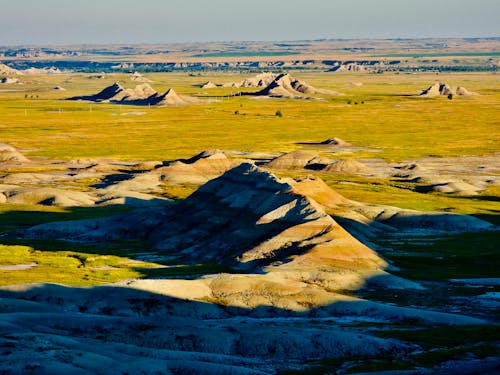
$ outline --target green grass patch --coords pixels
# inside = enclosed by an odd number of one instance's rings
[[[154,263],[141,262],[125,257],[110,255],[91,254],[74,251],[43,251],[32,248],[34,247],[0,245],[0,265],[4,266],[27,265],[35,265],[29,269],[3,270],[0,274],[0,285],[40,282],[53,283],[59,283],[71,286],[85,286],[96,285],[135,278],[141,278],[147,276],[140,270],[160,266]],[[67,245],[68,249],[72,245]]]

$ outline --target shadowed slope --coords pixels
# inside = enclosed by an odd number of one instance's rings
[[[289,183],[280,180],[270,173],[263,171],[251,164],[244,163],[203,186],[191,196],[173,207],[149,209],[106,219],[49,224],[33,227],[23,234],[29,237],[49,237],[70,240],[83,240],[98,241],[108,239],[146,239],[156,248],[168,253],[184,257],[192,262],[215,261],[247,269],[288,263],[287,268],[300,264],[304,266],[320,263],[324,266],[339,264],[352,264],[358,267],[377,268],[385,264],[375,253],[348,234],[313,200],[295,190]]]

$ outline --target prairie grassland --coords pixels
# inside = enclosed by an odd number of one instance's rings
[[[497,112],[500,104],[499,81],[496,74],[419,75],[373,74],[338,74],[299,72],[293,74],[317,87],[343,92],[347,96],[325,97],[323,101],[298,101],[287,99],[257,100],[250,97],[223,97],[236,93],[239,89],[225,88],[202,90],[192,86],[209,80],[222,83],[242,80],[241,75],[216,75],[190,76],[178,73],[152,74],[146,75],[156,82],[151,85],[161,91],[173,86],[178,93],[219,98],[217,103],[177,108],[150,108],[64,101],[60,99],[76,95],[91,94],[118,80],[123,80],[126,86],[135,86],[126,75],[108,76],[104,79],[91,79],[84,75],[68,75],[24,78],[27,84],[9,87],[19,92],[0,92],[0,139],[28,151],[28,155],[37,155],[63,159],[79,157],[109,157],[133,160],[162,160],[190,156],[204,149],[246,150],[274,152],[295,150],[297,142],[322,140],[337,136],[359,146],[381,149],[377,154],[360,152],[351,156],[377,156],[393,161],[430,155],[447,156],[489,154],[499,150],[500,136]],[[403,95],[416,94],[436,80],[462,86],[483,95],[465,98],[422,99]],[[68,91],[54,91],[50,89],[58,84]],[[278,109],[282,111],[283,117],[274,116]],[[351,82],[361,82],[363,86],[353,86]]]

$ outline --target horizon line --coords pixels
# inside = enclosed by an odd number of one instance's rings
[[[347,41],[361,41],[365,40],[382,41],[401,40],[399,41],[410,40],[421,40],[444,39],[450,40],[459,39],[500,39],[500,35],[486,35],[484,36],[453,36],[449,37],[443,36],[402,37],[381,37],[337,38],[325,38],[303,39],[287,39],[265,40],[222,40],[200,41],[194,41],[158,42],[133,42],[129,43],[123,42],[95,42],[59,43],[34,43],[12,44],[0,44],[0,48],[9,47],[45,47],[49,46],[58,47],[81,46],[110,46],[114,45],[119,46],[130,46],[153,45],[157,46],[164,45],[200,44],[223,43],[235,44],[240,43],[254,43],[303,42]]]

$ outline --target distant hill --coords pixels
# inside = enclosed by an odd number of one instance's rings
[[[120,83],[116,82],[94,95],[70,97],[66,100],[84,100],[96,102],[104,102],[118,104],[123,104],[143,106],[182,106],[203,103],[204,101],[194,97],[183,96],[179,95],[171,88],[162,94],[153,89],[149,84],[145,83],[132,88],[125,89]]]

